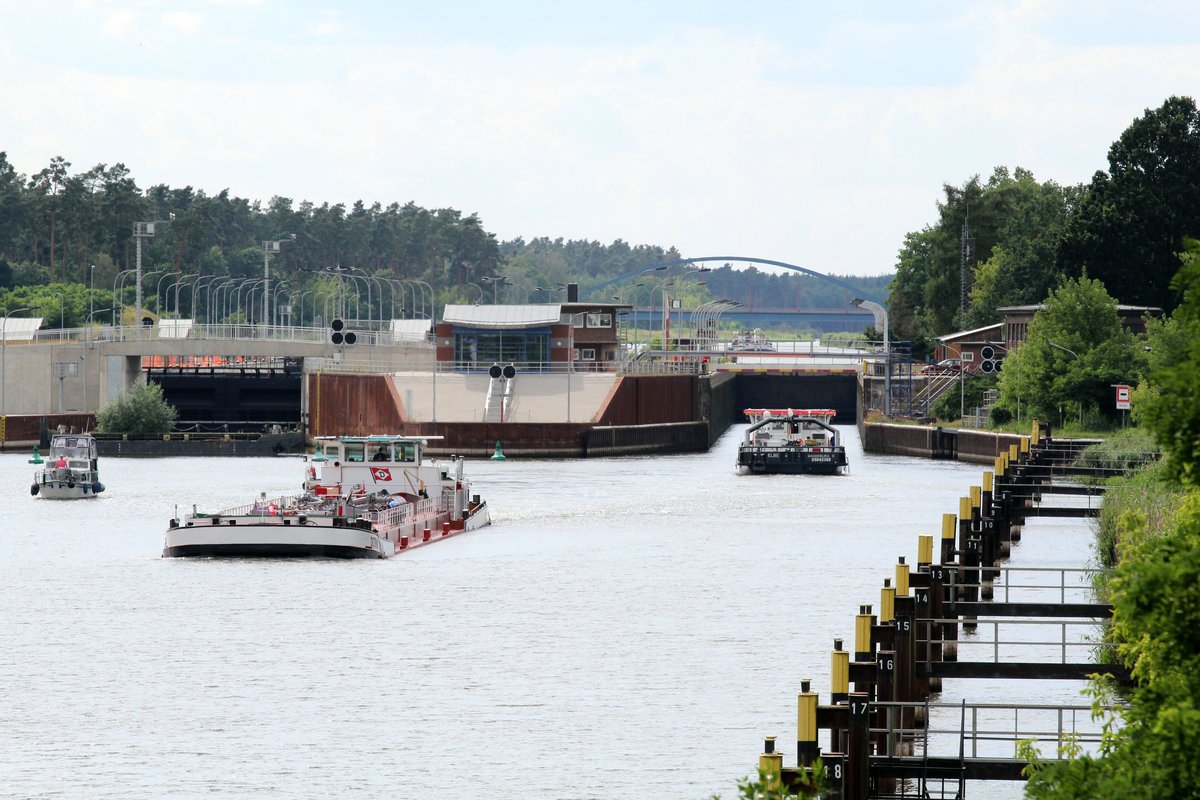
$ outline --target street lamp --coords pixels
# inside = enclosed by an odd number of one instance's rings
[[[156,225],[164,224],[174,219],[175,214],[171,213],[168,220],[161,220],[145,222],[135,222],[132,227],[136,245],[136,314],[135,323],[137,331],[137,337],[141,339],[142,317],[142,240],[146,238],[152,238],[155,234]]]
[[[173,272],[167,272],[160,276],[156,283],[156,293],[155,297],[157,306],[157,309],[160,319],[168,315],[164,312],[169,310],[169,302],[163,304],[162,293],[162,281],[169,277],[182,275],[182,271],[175,271]],[[169,300],[170,287],[169,283],[167,292]]]
[[[484,296],[483,289],[477,284],[473,282],[467,282],[467,285],[473,287],[477,290],[479,294],[479,298],[476,302],[477,305],[483,303]]]
[[[575,357],[574,348],[574,338],[575,320],[586,315],[587,311],[571,314],[568,320],[568,352],[567,375],[567,423],[572,422],[572,411],[571,407],[572,387]]]
[[[1065,352],[1074,357],[1078,359],[1078,354],[1068,348],[1065,347],[1047,339],[1046,338],[1046,343],[1050,346]]]
[[[89,271],[89,324],[93,315],[94,303],[94,279],[95,265],[91,264]]]
[[[29,306],[13,309],[5,309],[3,316],[3,327],[0,331],[2,338],[0,342],[0,418],[6,418],[6,347],[9,334],[7,322],[11,314],[30,310]],[[5,428],[5,441],[7,438],[7,428]]]
[[[1065,352],[1074,358],[1078,359],[1079,355],[1072,350],[1048,339],[1044,339],[1049,346]],[[1082,428],[1082,400],[1078,401],[1079,411],[1079,423]],[[1060,413],[1060,425],[1062,424],[1062,419]],[[1061,403],[1060,405],[1060,411],[1061,413]]]
[[[269,259],[271,254],[281,252],[281,246],[286,242],[295,241],[296,234],[289,234],[290,238],[285,240],[270,240],[262,242],[264,266],[264,273],[263,278],[264,282],[263,303],[262,323],[264,327],[264,336],[266,335],[267,327],[270,323],[270,298],[269,285],[270,281],[269,270]]]
[[[891,359],[887,312],[882,305],[862,298],[854,298],[849,303],[854,306],[863,308],[873,313],[876,329],[882,329],[885,361],[885,416],[891,417]]]
[[[509,281],[508,277],[502,276],[495,276],[491,277],[484,277],[480,279],[484,282],[492,283],[494,296],[493,299],[494,304],[498,304],[498,290],[500,285]]]

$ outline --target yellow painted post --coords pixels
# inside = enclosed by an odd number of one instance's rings
[[[881,590],[881,609],[879,617],[879,622],[884,623],[891,622],[894,618],[894,609],[896,593],[896,589],[891,584],[891,579],[884,579],[884,585]]]
[[[958,517],[961,522],[967,522],[971,519],[972,503],[972,498],[969,496],[960,497],[959,513]],[[971,487],[973,490],[978,487]]]
[[[973,485],[969,487],[970,503],[970,509],[982,509],[981,487],[977,485]]]
[[[1021,437],[1019,444],[1020,453],[1024,454],[1029,452],[1030,445],[1030,441],[1029,437]]]
[[[949,513],[943,513],[942,521],[941,544],[941,564],[948,564],[954,561],[955,540],[957,527],[957,518],[955,514]]]
[[[817,719],[818,697],[816,693],[811,691],[811,679],[801,679],[801,691],[798,696],[797,711],[798,715],[797,758],[798,765],[806,766],[811,764],[820,756],[817,739]]]
[[[1031,436],[1031,444],[1035,446],[1040,443],[1040,430],[1037,419],[1032,419]]]
[[[896,595],[902,597],[908,596],[909,592],[910,567],[906,564],[904,556],[900,556],[897,564],[895,568],[895,579]]]
[[[983,492],[989,494],[993,492],[993,482],[994,476],[992,471],[985,471],[983,474]]]
[[[769,790],[778,790],[782,788],[782,753],[775,751],[775,737],[765,737],[764,750],[760,755],[759,769]]]
[[[860,610],[855,619],[855,662],[874,662],[874,654],[871,639],[871,628],[873,617],[870,605],[861,605]]]
[[[1019,463],[1019,450],[1018,445],[1014,444],[1009,446],[1008,459],[1008,464]]]
[[[844,704],[848,701],[849,687],[849,652],[843,649],[843,640],[837,637],[834,641],[834,648],[831,654],[831,703],[836,704]]]
[[[929,567],[932,563],[933,541],[933,536],[929,534],[919,534],[918,539],[918,571],[923,567]]]
[[[996,476],[1003,477],[1005,470],[1005,465],[1003,456],[996,456],[994,463],[994,471]]]

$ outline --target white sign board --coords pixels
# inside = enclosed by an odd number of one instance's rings
[[[1127,385],[1115,385],[1115,402],[1117,410],[1129,410],[1131,406],[1130,401],[1130,387]]]

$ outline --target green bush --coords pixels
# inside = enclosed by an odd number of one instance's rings
[[[1002,425],[1011,422],[1014,417],[1012,411],[1002,406],[996,406],[991,409],[990,416],[991,425]]]
[[[101,408],[96,417],[96,430],[100,433],[112,433],[145,435],[164,434],[170,432],[178,415],[177,410],[166,402],[160,386],[142,379]]]

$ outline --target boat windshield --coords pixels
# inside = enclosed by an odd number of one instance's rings
[[[62,455],[68,458],[87,459],[91,457],[90,442],[89,437],[55,437],[51,444],[51,454],[55,456]]]

